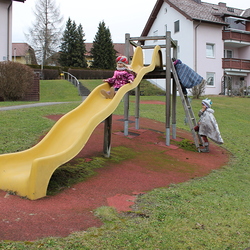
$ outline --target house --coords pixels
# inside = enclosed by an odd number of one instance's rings
[[[13,0],[4,0],[0,0],[0,48],[0,61],[2,61],[11,60],[12,56],[12,8],[12,4]],[[15,1],[24,3],[26,1],[24,0],[14,0]]]
[[[93,60],[93,59],[90,52],[93,45],[93,43],[85,43],[86,49],[86,53],[85,55],[87,62],[89,68],[92,64]],[[115,51],[117,56],[121,55],[125,55],[125,43],[113,43]],[[134,46],[130,45],[129,54],[130,59],[132,58],[133,54],[133,47]]]
[[[36,57],[35,58],[35,53],[32,47],[26,43],[12,43],[12,61],[17,62],[24,64],[37,64]]]
[[[155,5],[142,32],[141,36],[164,36],[170,30],[172,39],[178,41],[178,59],[193,69],[205,79],[207,80],[207,85],[205,90],[205,94],[229,94],[233,92],[238,95],[244,88],[244,91],[250,90],[250,9],[244,10],[227,6],[226,3],[211,4],[197,0],[157,0]],[[145,41],[145,45],[153,45],[162,44],[162,41],[153,40]],[[165,86],[164,80],[154,80],[159,85],[163,87]],[[146,55],[150,53],[145,53],[146,60],[150,61]]]

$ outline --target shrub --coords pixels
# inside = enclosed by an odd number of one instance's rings
[[[193,87],[192,87],[191,91],[190,91],[194,99],[199,99],[205,91],[206,86],[207,82],[205,81],[202,82],[202,83]]]
[[[9,61],[7,62],[0,62],[0,96],[5,100],[15,101],[18,100],[22,99],[29,88],[32,85],[34,77],[34,73],[32,69],[29,67],[25,65],[18,63]]]
[[[114,72],[113,70],[105,70],[99,69],[101,70],[95,69],[92,70],[88,69],[69,69],[68,72],[76,77],[76,78],[81,79],[104,79],[112,77]]]
[[[43,69],[43,78],[41,79],[46,80],[51,80],[58,79],[59,77],[59,71],[55,69]]]

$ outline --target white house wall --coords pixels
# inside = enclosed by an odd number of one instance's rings
[[[250,56],[250,46],[246,46],[248,47],[245,47],[241,49],[240,50],[240,58],[248,60],[250,59],[249,54]],[[250,72],[249,74],[248,72],[247,77],[245,77],[245,80],[247,84],[247,86],[250,86]]]
[[[11,27],[11,22],[12,18],[11,13],[12,15],[12,7],[10,7],[11,1],[2,1],[0,0],[0,61],[4,61],[9,59],[7,58],[11,58],[12,49],[11,46],[12,43],[11,38],[11,28],[9,32],[8,31],[8,9],[10,6],[9,13],[9,27]]]
[[[182,60],[186,64],[193,68],[193,29],[193,25],[191,21],[187,19],[173,8],[168,5],[168,4],[164,2],[159,12],[157,17],[150,30],[147,36],[165,36],[167,31],[171,31],[171,38],[178,41],[178,58]],[[145,57],[145,63],[150,64],[152,52],[147,50],[146,49],[144,53]],[[150,40],[145,43],[147,45],[165,45],[165,41],[152,41]],[[162,88],[165,89],[165,79],[157,79],[153,81]],[[174,22],[180,20],[180,32],[174,33]],[[165,65],[165,49],[162,49],[163,58],[163,62]],[[184,50],[184,47],[189,48]]]
[[[244,47],[243,47],[237,50],[238,52],[238,56],[235,58],[240,58],[242,59],[249,60],[250,50],[250,46],[246,46]]]
[[[238,50],[239,52],[239,56],[238,58],[249,60],[250,58],[249,59],[250,51],[250,46],[245,46],[247,47],[244,47]],[[250,72],[249,74],[248,72],[247,77],[245,77],[245,80],[247,84],[247,86],[250,86]]]
[[[178,59],[193,69],[206,80],[207,72],[212,72],[215,76],[215,86],[206,86],[205,94],[219,94],[221,91],[221,79],[223,75],[222,61],[224,50],[224,43],[222,39],[222,26],[213,24],[195,22],[188,19],[166,3],[164,2],[147,36],[161,36],[166,34],[166,25],[169,32],[170,30],[172,39],[178,41]],[[206,58],[206,44],[208,43],[215,44],[215,58]],[[145,63],[150,63],[152,53],[145,50]],[[165,79],[152,80],[159,86],[165,88]],[[180,21],[180,31],[175,33],[174,30],[174,22],[178,20]],[[151,45],[164,44],[163,41],[149,41],[144,44]],[[162,49],[164,64],[165,62],[165,51]]]

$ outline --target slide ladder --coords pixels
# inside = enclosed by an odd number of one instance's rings
[[[199,153],[200,151],[200,145],[202,145],[202,141],[201,137],[194,129],[194,128],[197,124],[193,110],[189,99],[188,96],[183,94],[182,88],[176,71],[173,63],[171,61],[171,67],[173,75],[173,77],[176,83],[178,90],[184,109],[188,124],[190,128],[194,141],[196,147]]]

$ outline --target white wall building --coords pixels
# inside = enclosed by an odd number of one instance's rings
[[[207,86],[204,94],[212,94],[227,93],[227,85],[232,84],[232,90],[237,94],[243,86],[246,90],[250,83],[250,9],[245,10],[229,7],[224,3],[214,4],[206,3],[199,0],[158,0],[145,26],[141,36],[164,36],[170,30],[172,39],[178,41],[178,59],[193,69],[205,79],[207,80]],[[162,44],[162,41],[157,41],[147,40],[144,45],[153,45]],[[145,53],[146,63],[149,63],[150,59],[151,53],[146,51]],[[154,81],[163,87],[165,86],[165,81],[159,79]],[[226,86],[223,85],[226,78]]]
[[[13,0],[0,0],[0,61],[3,61],[12,60],[12,4]],[[13,1],[21,2],[25,3],[25,0],[15,0]]]

